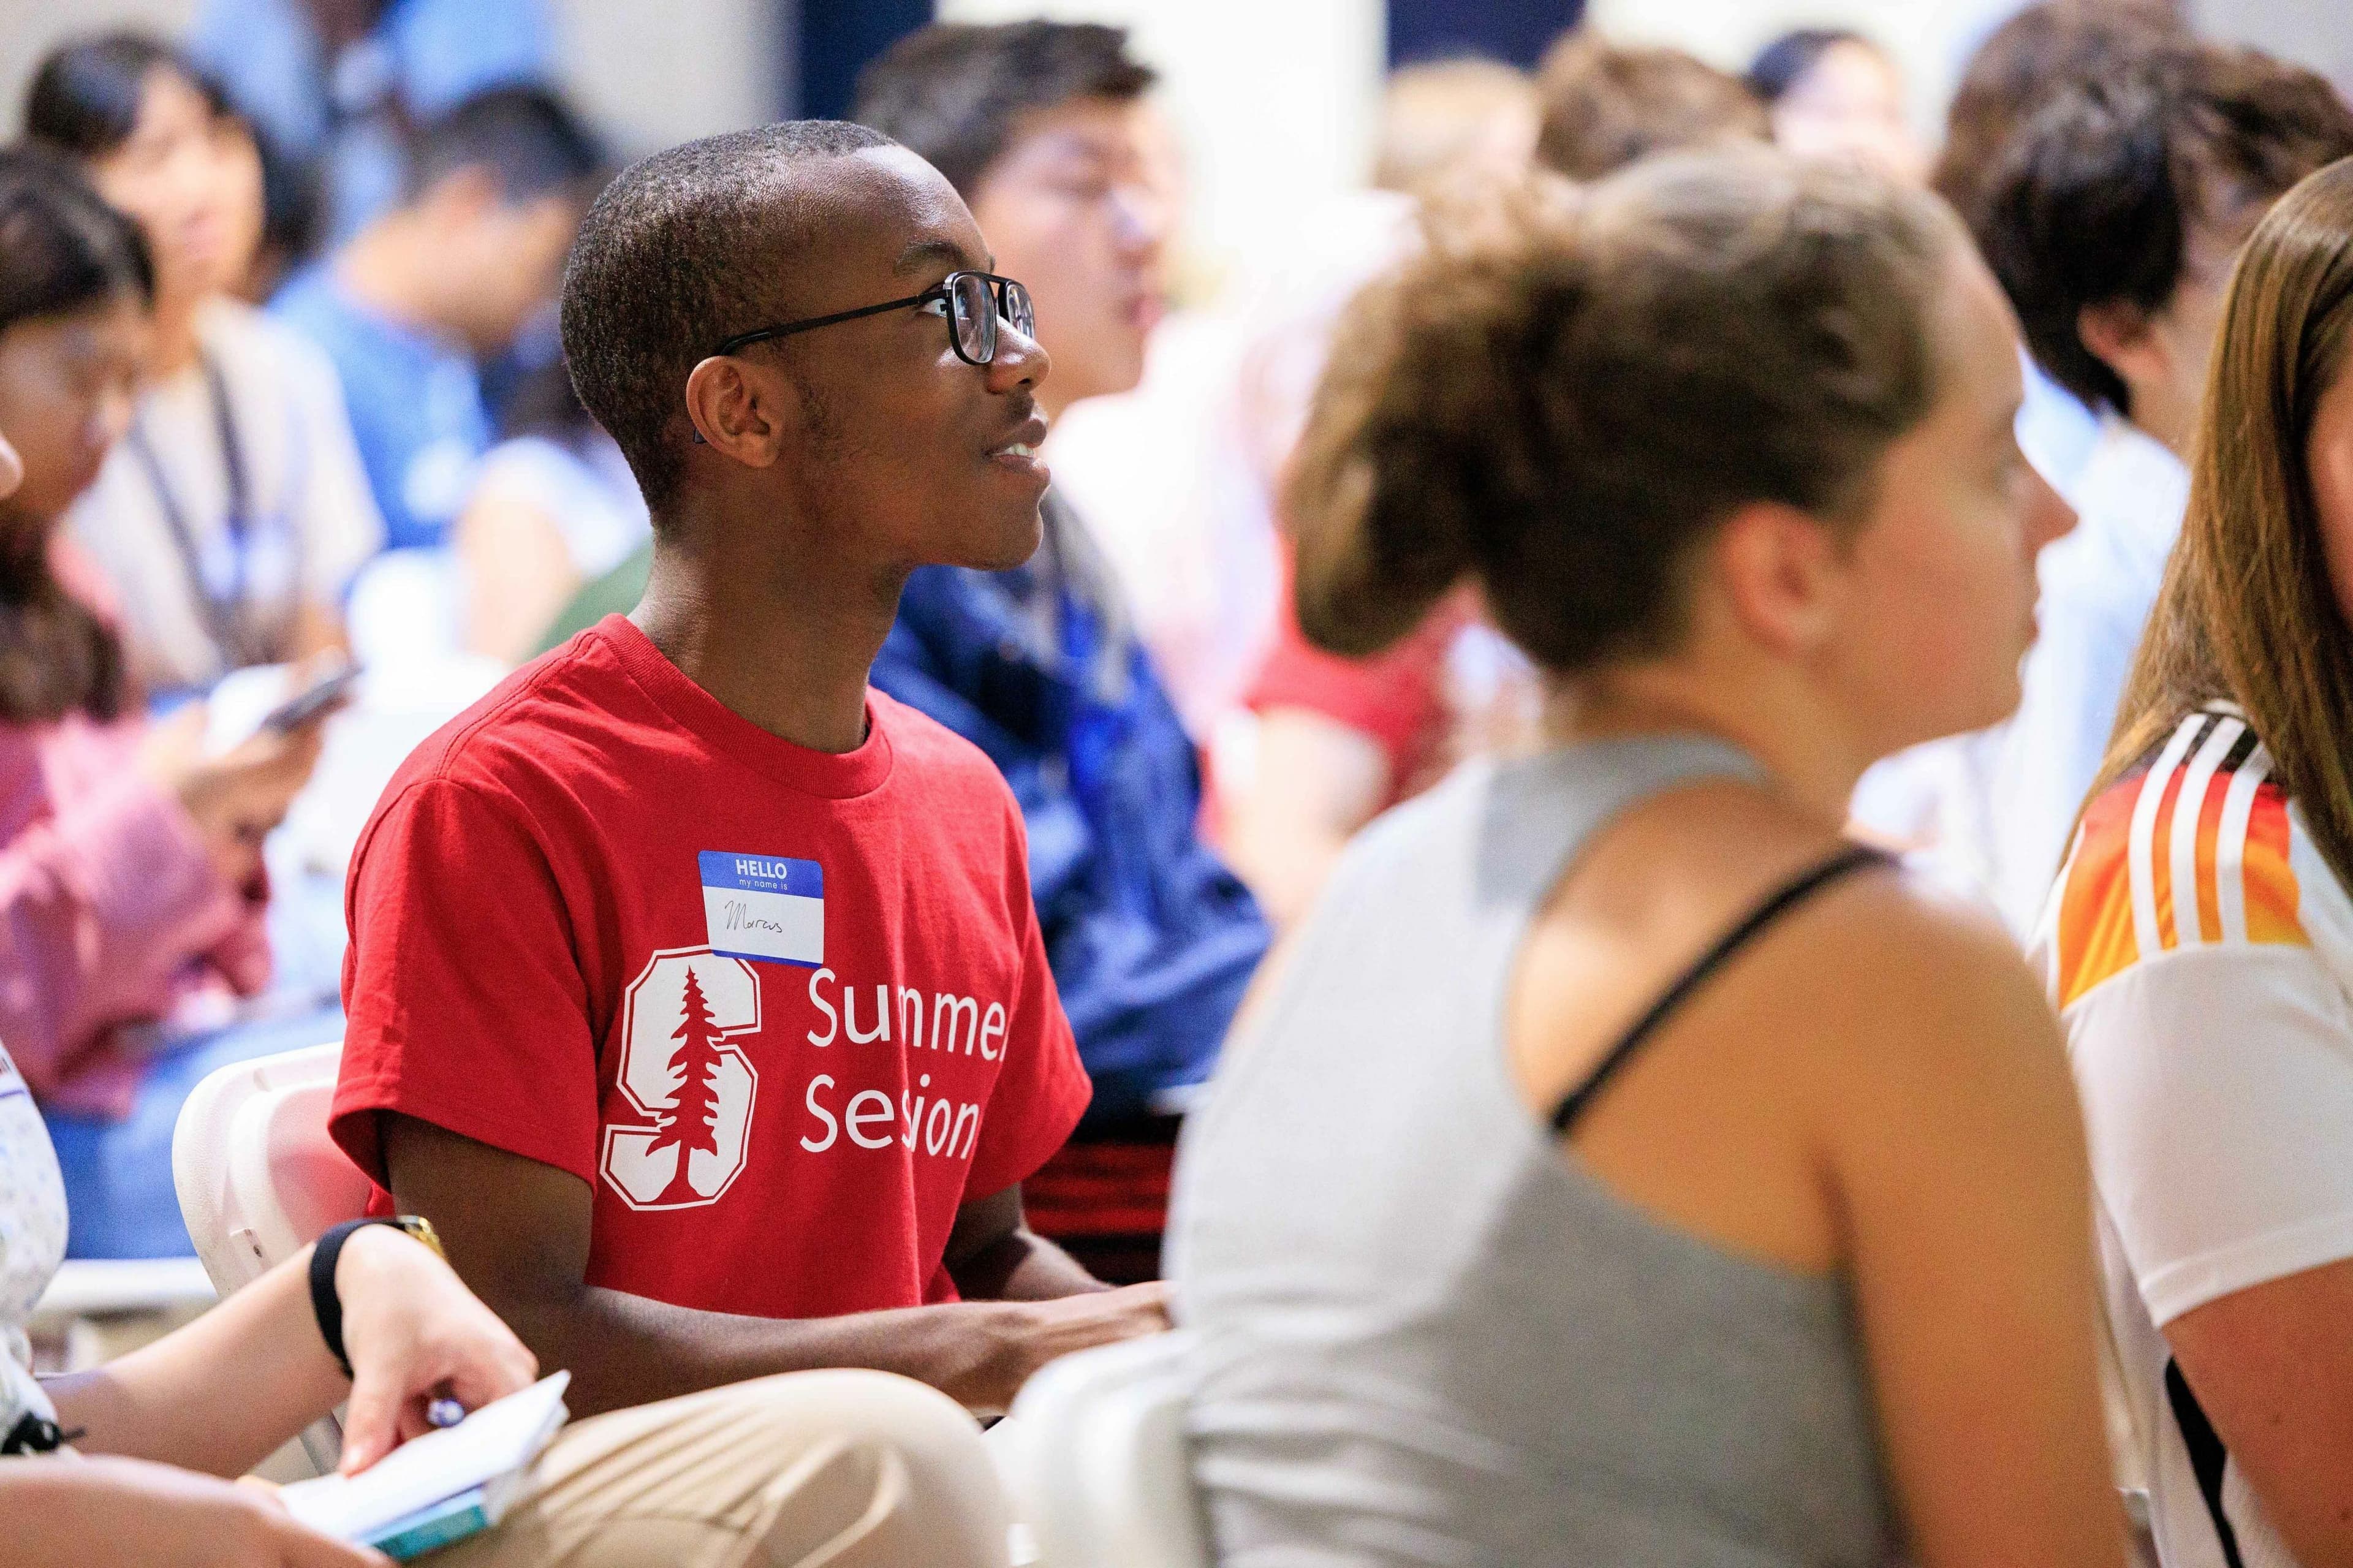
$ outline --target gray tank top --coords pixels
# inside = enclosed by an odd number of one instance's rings
[[[1563,1564],[1588,1568],[1877,1563],[1890,1556],[1891,1520],[1852,1307],[1843,1281],[1746,1260],[1640,1214],[1582,1168],[1522,1101],[1510,1075],[1503,1026],[1510,971],[1528,925],[1581,846],[1624,808],[1678,784],[1758,772],[1740,752],[1695,737],[1594,743],[1500,767],[1475,765],[1373,827],[1334,878],[1269,1008],[1186,1129],[1168,1245],[1179,1322],[1198,1335],[1189,1432],[1222,1564]]]

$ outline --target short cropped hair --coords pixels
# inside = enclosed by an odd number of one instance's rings
[[[790,258],[811,250],[826,215],[800,186],[798,166],[892,144],[888,138],[861,125],[806,120],[709,137],[659,153],[627,168],[599,195],[584,220],[565,269],[560,306],[562,342],[580,402],[618,444],[656,516],[675,492],[684,468],[671,422],[682,410],[688,374],[723,338],[774,321],[781,304],[775,280],[787,270]]]
[[[2083,401],[2131,414],[2126,385],[2081,340],[2079,319],[2089,307],[2123,303],[2151,312],[2164,309],[2180,285],[2193,226],[2228,222],[2249,206],[2265,207],[2308,174],[2353,153],[2353,112],[2320,75],[2250,49],[2186,41],[2149,53],[2135,68],[2065,86],[2013,134],[1982,190],[1978,239],[2020,315],[2031,351],[2046,372]]]
[[[1536,162],[1574,180],[1593,181],[1650,154],[1768,139],[1770,127],[1764,107],[1742,81],[1677,48],[1618,45],[1588,30],[1578,28],[1554,44],[1540,66],[1537,81],[1543,113],[1536,150]]]
[[[495,178],[503,200],[521,204],[551,195],[578,194],[585,201],[607,159],[599,140],[561,99],[543,88],[510,85],[489,89],[467,98],[416,132],[409,151],[406,189],[412,197],[463,168],[481,168]]]
[[[1126,30],[1102,25],[1032,20],[1003,25],[934,24],[902,38],[861,72],[850,118],[892,138],[928,160],[967,200],[1014,142],[1023,116],[1092,99],[1125,103],[1142,96],[1155,81],[1155,72],[1129,55]]]

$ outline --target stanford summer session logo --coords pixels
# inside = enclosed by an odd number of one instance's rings
[[[761,1024],[758,978],[744,960],[695,949],[658,952],[626,993],[617,1089],[644,1121],[637,1126],[607,1125],[601,1166],[604,1178],[633,1209],[661,1210],[710,1205],[724,1194],[746,1164],[746,1145],[758,1076],[734,1037],[756,1034]]]

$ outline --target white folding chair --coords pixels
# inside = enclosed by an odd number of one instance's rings
[[[1182,1369],[1188,1338],[1180,1331],[1089,1350],[1060,1358],[1033,1375],[1018,1396],[995,1452],[1018,1515],[1028,1525],[1042,1568],[1212,1568],[1184,1430],[1187,1384]]]
[[[331,1226],[364,1213],[371,1184],[332,1142],[326,1128],[342,1048],[340,1041],[230,1066],[206,1076],[189,1096],[175,1124],[173,1154],[174,1185],[188,1234],[215,1288],[224,1299],[301,1249]],[[332,1470],[340,1454],[340,1427],[331,1415],[303,1433],[301,1445],[322,1474]]]

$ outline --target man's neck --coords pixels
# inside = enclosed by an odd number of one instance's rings
[[[744,553],[712,542],[749,535],[749,528],[670,526],[658,538],[649,587],[632,619],[668,659],[724,706],[768,732],[811,750],[837,753],[854,751],[866,740],[865,695],[870,669],[894,619],[904,574],[861,563],[818,563],[823,552],[796,552],[793,571],[781,571],[776,559],[737,559]]]

